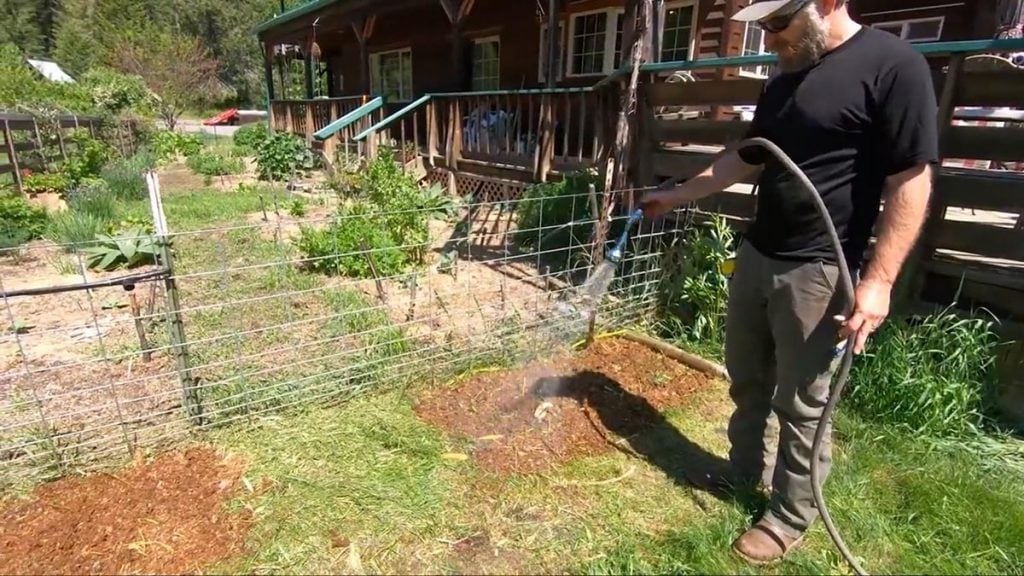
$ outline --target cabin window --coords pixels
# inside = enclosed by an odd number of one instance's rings
[[[607,58],[612,52],[609,48],[610,31],[609,20],[615,14],[610,11],[592,12],[573,16],[571,23],[571,47],[570,67],[571,75],[589,75],[606,74],[609,68]]]
[[[624,30],[624,24],[625,22],[624,11],[617,11],[613,16],[616,20],[615,44],[614,49],[613,70],[618,70],[621,66],[623,61],[622,50],[623,52]]]
[[[663,17],[661,53],[661,62],[681,61],[688,60],[691,54],[693,41],[693,34],[695,26],[696,8],[693,2],[670,2],[666,4]]]
[[[547,24],[542,24],[540,32],[540,40],[538,78],[541,83],[547,82],[547,73],[548,38],[547,34],[548,28]],[[564,51],[565,27],[563,23],[559,22],[558,27],[558,36],[556,42],[555,79],[562,80],[564,68],[563,59]]]
[[[748,22],[745,27],[742,56],[753,56],[762,55],[767,53],[764,42],[764,30],[754,22]],[[767,78],[770,72],[771,66],[766,64],[761,65],[741,67],[739,75],[756,78]]]
[[[924,42],[940,40],[944,23],[944,17],[933,17],[928,18],[898,21],[892,21],[874,24],[874,27],[891,33],[909,42]]]
[[[375,95],[383,96],[390,101],[409,101],[413,99],[412,55],[409,48],[370,54],[371,89]]]
[[[618,8],[576,14],[571,17],[569,51],[569,75],[574,76],[608,74],[622,66],[625,59],[624,30],[626,25],[625,10]],[[697,12],[695,0],[676,0],[665,4],[661,20],[661,61],[690,60],[693,49]]]
[[[498,36],[473,40],[472,67],[472,87],[473,91],[496,90],[500,89],[500,41]]]

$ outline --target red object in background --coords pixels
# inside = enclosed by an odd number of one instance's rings
[[[203,125],[231,125],[236,124],[239,118],[238,109],[232,108],[221,113],[209,119],[203,121]]]

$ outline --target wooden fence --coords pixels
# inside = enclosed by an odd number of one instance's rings
[[[931,310],[954,303],[966,315],[983,307],[1000,319],[1004,338],[1015,343],[1004,348],[999,363],[1009,395],[1016,399],[1006,400],[1006,407],[1024,423],[1024,225],[1024,140],[1024,117],[1009,111],[1024,109],[1024,69],[993,70],[973,67],[967,54],[951,54],[948,65],[933,76],[940,108],[939,121],[941,167],[937,175],[930,214],[917,251],[911,256],[899,285],[894,306],[897,311]],[[671,177],[692,177],[708,166],[722,146],[742,139],[749,123],[738,116],[730,120],[713,120],[704,110],[754,106],[762,86],[762,80],[739,78],[679,83],[649,83],[643,86],[640,139],[635,175],[647,184]],[[723,215],[742,232],[755,213],[757,197],[749,181],[697,203],[700,212]]]
[[[12,182],[18,194],[25,194],[22,175],[25,170],[44,171],[66,161],[75,144],[68,134],[70,130],[87,129],[93,137],[101,125],[98,118],[79,116],[60,116],[51,120],[37,118],[32,115],[0,112],[0,126],[2,130],[0,146],[0,177]]]

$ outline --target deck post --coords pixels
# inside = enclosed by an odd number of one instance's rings
[[[557,32],[558,31],[559,11],[561,7],[561,0],[549,0],[548,15],[548,21],[547,54],[546,58],[547,66],[546,84],[548,88],[554,88],[557,83],[557,76],[554,72],[557,59],[560,36]]]
[[[313,71],[312,66],[312,44],[313,46],[312,36],[308,36],[304,44],[304,79],[306,99],[308,100],[312,100],[314,96]]]
[[[268,97],[268,101],[272,102],[275,98],[275,92],[273,72],[273,56],[274,44],[270,42],[266,42],[264,45],[264,64],[265,80],[267,88]]]

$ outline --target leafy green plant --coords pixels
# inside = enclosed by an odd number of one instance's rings
[[[451,197],[443,186],[435,184],[422,190],[421,195],[421,205],[426,217],[430,219],[441,219],[450,220],[454,218],[458,215],[460,206],[459,199]]]
[[[26,193],[31,194],[49,193],[58,194],[64,194],[68,187],[68,180],[62,173],[44,173],[36,172],[23,179],[23,188]]]
[[[229,157],[207,150],[203,150],[187,158],[186,164],[193,172],[207,177],[207,184],[209,181],[209,177],[239,173],[243,171],[243,164],[241,160],[237,158]]]
[[[96,237],[96,243],[83,249],[86,265],[90,268],[108,271],[123,268],[128,268],[155,263],[158,252],[158,246],[153,237],[140,228],[132,228],[121,232],[117,235],[101,234]]]
[[[514,243],[528,251],[543,252],[553,258],[565,258],[564,250],[569,250],[573,256],[585,257],[593,232],[593,213],[588,195],[589,187],[593,183],[599,192],[601,188],[595,173],[574,173],[566,175],[561,181],[536,184],[529,187],[516,207],[518,230],[512,237]]]
[[[203,148],[203,143],[199,136],[194,134],[188,134],[167,130],[161,130],[152,135],[149,142],[150,147],[157,160],[161,164],[174,161],[183,156],[190,158],[200,153]]]
[[[364,203],[358,203],[341,209],[336,219],[326,228],[321,229],[305,226],[300,226],[300,236],[296,244],[301,253],[309,260],[306,264],[313,271],[332,275],[337,274],[358,278],[369,278],[373,276],[365,250],[369,250],[378,273],[383,276],[392,276],[403,271],[409,262],[406,254],[396,246],[384,222],[376,215],[371,207]]]
[[[724,217],[717,216],[690,229],[684,237],[676,236],[665,250],[659,289],[662,314],[665,319],[662,326],[670,337],[683,345],[718,359],[723,356],[725,337],[725,322],[728,299],[728,278],[721,270],[722,264],[734,255],[734,234]]]
[[[235,147],[249,154],[255,153],[263,142],[269,137],[270,133],[267,125],[261,122],[250,124],[242,126],[235,132],[232,138]]]
[[[298,218],[304,217],[307,212],[305,203],[301,199],[293,198],[289,203],[288,207],[288,211],[291,216]]]
[[[263,180],[278,181],[286,180],[298,171],[314,169],[316,165],[315,157],[307,147],[302,139],[294,135],[279,132],[271,134],[258,145],[256,160],[259,178]]]
[[[890,319],[875,333],[864,355],[854,363],[846,402],[867,418],[905,428],[914,434],[938,437],[956,436],[978,432],[984,421],[986,401],[995,385],[996,376],[994,368],[998,339],[991,321],[981,318],[961,318],[950,310],[930,316]]]
[[[13,247],[40,237],[48,225],[49,216],[44,208],[34,205],[22,197],[11,196],[7,197],[0,197],[0,234],[4,235],[4,243]]]
[[[99,177],[105,164],[114,156],[114,149],[104,142],[94,139],[85,131],[79,130],[71,137],[75,145],[67,161],[62,167],[62,172],[67,179],[69,187],[74,187],[87,178]]]
[[[398,246],[404,246],[411,259],[417,262],[423,262],[429,237],[428,219],[430,214],[426,205],[426,198],[412,175],[405,172],[394,161],[391,151],[385,148],[378,157],[368,167],[360,182],[366,198],[378,213],[385,230],[389,232],[393,243]]]

